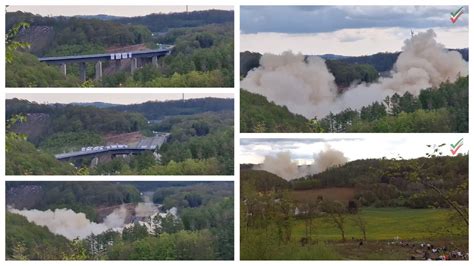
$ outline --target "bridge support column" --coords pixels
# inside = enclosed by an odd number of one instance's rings
[[[86,72],[87,68],[86,69],[86,64],[85,62],[81,62],[80,64],[79,62],[80,72],[79,70],[80,74],[80,80],[83,82],[85,82],[87,78]]]
[[[65,62],[64,64],[60,64],[60,69],[61,73],[65,76],[67,75],[67,68]]]
[[[136,58],[132,58],[131,61],[131,71],[132,75],[137,69],[138,67],[138,59]]]
[[[157,56],[153,56],[152,59],[152,64],[154,67],[158,67],[158,57]]]
[[[99,61],[95,64],[95,80],[101,80],[102,78],[102,63],[103,62]]]
[[[121,66],[121,60],[115,60],[115,69],[116,71],[120,70]]]
[[[99,163],[99,159],[98,157],[94,157],[91,161],[90,168],[95,168]]]

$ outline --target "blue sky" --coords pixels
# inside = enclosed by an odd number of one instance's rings
[[[241,6],[241,52],[246,50],[262,52],[280,53],[289,49],[307,54],[320,54],[329,53],[351,55],[359,55],[376,52],[388,52],[399,51],[403,44],[403,40],[410,37],[411,31],[418,32],[433,28],[437,33],[439,42],[450,48],[463,48],[468,46],[468,7],[464,7],[464,13],[454,25],[450,20],[450,13],[456,10],[461,6]]]

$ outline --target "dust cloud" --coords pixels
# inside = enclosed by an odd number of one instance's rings
[[[300,114],[308,118],[322,118],[331,112],[337,113],[348,108],[359,109],[376,101],[381,101],[387,96],[408,92],[417,96],[422,89],[439,87],[441,83],[448,81],[454,81],[460,76],[468,76],[468,63],[462,59],[461,54],[455,51],[449,51],[442,45],[436,42],[436,33],[432,30],[416,34],[406,41],[389,77],[381,78],[375,83],[354,85],[341,94],[337,93],[334,76],[329,71],[323,59],[316,56],[308,57],[305,63],[305,56],[301,54],[293,54],[290,50],[280,55],[264,54],[261,58],[259,67],[250,71],[241,83],[241,87],[251,92],[260,94],[279,105],[286,106],[291,112]]]
[[[274,174],[287,180],[290,180],[316,174],[324,171],[329,168],[345,164],[348,160],[348,158],[344,156],[344,153],[331,147],[330,145],[326,145],[324,150],[313,154],[314,162],[310,165],[300,165],[291,159],[291,152],[282,152],[275,155],[266,155],[262,164],[254,166],[254,170],[264,170]]]
[[[131,225],[124,223],[129,215],[127,208],[123,204],[121,206],[105,217],[102,223],[96,223],[89,220],[84,213],[77,213],[70,209],[41,210],[34,209],[28,210],[20,210],[8,207],[9,212],[24,216],[28,221],[40,226],[46,226],[50,232],[63,236],[70,240],[78,238],[80,239],[84,239],[92,234],[97,235],[109,230],[121,232],[123,228]],[[159,212],[158,207],[151,202],[146,202],[142,203],[138,203],[134,210],[137,217],[149,217],[154,215]]]
[[[30,210],[25,210],[9,209],[10,212],[24,216],[28,221],[40,226],[46,226],[50,232],[63,236],[70,240],[77,239],[75,238],[83,239],[92,234],[100,234],[112,228],[110,226],[118,224],[119,220],[115,220],[121,216],[114,212],[105,218],[104,223],[95,223],[86,218],[85,213],[76,213],[72,210],[68,209],[60,209],[43,211],[34,209]]]

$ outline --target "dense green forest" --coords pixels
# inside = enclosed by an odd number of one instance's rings
[[[166,32],[171,29],[176,28],[185,28],[202,26],[208,24],[231,23],[235,20],[232,12],[221,10],[211,10],[207,11],[198,11],[164,14],[152,14],[140,17],[124,18],[119,18],[113,21],[126,25],[130,24],[135,25],[143,25],[149,28],[153,32]]]
[[[104,20],[92,17],[45,17],[22,12],[6,12],[6,30],[10,39],[29,45],[11,49],[15,50],[13,60],[9,60],[6,67],[7,87],[115,87],[119,86],[134,87],[233,87],[233,11],[210,10],[186,13],[156,14],[139,17]],[[104,62],[103,67],[106,74],[102,80],[94,80],[94,64],[87,65],[87,82],[79,81],[79,66],[74,64],[68,65],[68,73],[65,78],[56,66],[49,66],[38,61],[36,56],[59,56],[104,53],[121,49],[125,51],[137,49],[157,49],[162,44],[174,45],[171,55],[160,58],[157,67],[147,64],[141,66],[132,75],[129,69],[116,68],[108,62]],[[21,25],[19,30],[14,29]]]
[[[209,98],[211,97],[205,99],[205,105],[202,99],[188,99],[184,101],[172,101],[156,102],[150,101],[139,104],[121,105],[111,107],[112,110],[141,113],[149,120],[160,120],[168,116],[185,115],[190,115],[198,113],[211,112],[217,112],[226,110],[231,111],[234,109],[233,101],[230,101],[217,98]]]
[[[281,260],[336,259],[416,260],[439,259],[444,254],[451,259],[467,259],[468,245],[468,155],[448,156],[441,156],[435,148],[426,158],[406,160],[370,159],[353,161],[341,166],[330,168],[324,172],[303,178],[287,181],[269,172],[252,170],[252,165],[241,165],[241,207],[240,212],[241,258],[245,260]],[[419,243],[430,243],[438,247],[442,247],[442,251],[419,252]],[[454,251],[464,255],[458,256],[448,255]]]
[[[468,132],[468,85],[469,77],[460,77],[455,83],[445,83],[436,89],[428,89],[422,90],[418,96],[414,96],[408,92],[402,95],[396,94],[386,98],[383,102],[376,102],[368,106],[362,107],[360,111],[348,109],[338,114],[330,114],[319,121],[323,132]]]
[[[290,113],[287,108],[271,103],[263,96],[241,90],[241,132],[338,132],[463,132],[468,132],[468,87],[469,77],[460,77],[457,81],[450,83],[444,83],[437,89],[430,88],[422,90],[417,97],[407,92],[403,95],[395,94],[379,102],[375,102],[358,110],[347,109],[337,114],[331,113],[325,117],[308,120],[302,116]]]
[[[96,222],[101,222],[97,216],[94,206],[110,206],[129,203],[137,203],[142,201],[140,191],[131,184],[114,184],[102,182],[9,182],[6,188],[9,193],[7,205],[12,205],[19,209],[25,208],[42,210],[66,208],[70,209],[76,212],[83,212],[89,220]],[[35,193],[30,193],[31,199],[26,200],[20,195],[16,195],[15,188],[20,187],[26,190],[34,188],[41,188]]]
[[[317,130],[304,116],[291,113],[286,106],[280,106],[268,101],[264,96],[252,93],[242,89],[240,91],[240,108],[241,112],[240,123],[240,131],[245,133],[250,132],[260,133],[267,132],[312,132]]]
[[[8,137],[6,141],[9,148],[6,153],[6,173],[12,175],[35,174],[83,174],[106,175],[114,174],[129,175],[137,174],[150,175],[229,175],[233,173],[234,137],[233,128],[233,103],[231,99],[204,98],[181,101],[147,102],[142,104],[113,106],[100,108],[83,104],[40,104],[19,99],[11,99],[6,102],[6,112]],[[166,142],[157,150],[126,157],[116,157],[111,160],[105,159],[95,167],[90,167],[93,157],[81,159],[70,163],[57,161],[54,157],[55,154],[79,150],[83,147],[117,144],[117,140],[109,140],[117,136],[125,144],[136,145],[137,138],[142,139],[154,136],[157,132],[168,132],[169,136]],[[21,121],[10,122],[18,116],[23,117]],[[132,141],[126,137],[130,134],[135,136]]]
[[[233,184],[229,182],[148,182],[140,182],[139,187],[144,190],[138,191],[136,182],[7,182],[7,205],[17,208],[22,206],[29,209],[52,210],[60,208],[66,208],[85,213],[88,218],[102,224],[104,207],[110,209],[118,209],[122,206],[135,206],[143,200],[141,193],[152,193],[160,213],[176,208],[177,214],[158,215],[147,217],[141,222],[136,221],[123,225],[122,230],[112,229],[82,238],[71,240],[52,232],[45,226],[38,226],[21,215],[7,211],[6,216],[6,260],[232,260],[234,251]],[[25,198],[19,196],[35,190],[37,201],[25,207]],[[127,211],[132,217],[136,214],[128,207]],[[149,231],[145,224],[154,228]],[[85,206],[81,209],[76,206]]]
[[[373,159],[353,161],[346,164],[340,167],[328,169],[327,171],[301,179],[295,180],[291,182],[291,186],[296,190],[302,190],[333,187],[350,187],[355,188],[357,192],[355,196],[360,203],[365,206],[386,207],[408,207],[412,208],[449,207],[439,196],[436,191],[428,191],[421,186],[414,185],[408,174],[414,170],[415,166],[422,165],[423,174],[433,179],[437,180],[437,186],[441,189],[446,191],[455,190],[461,183],[467,185],[468,175],[468,155],[462,155],[457,157],[438,157],[434,159],[424,158],[404,161],[382,160],[377,160]],[[460,205],[467,205],[468,199],[467,189],[458,194],[456,199]],[[403,169],[397,169],[402,165]]]

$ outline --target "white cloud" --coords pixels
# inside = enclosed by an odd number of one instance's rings
[[[280,54],[285,51],[290,50],[296,53],[300,52],[307,55],[337,54],[350,56],[367,55],[374,54],[380,52],[391,52],[400,51],[404,40],[410,37],[411,31],[409,28],[375,28],[345,29],[327,33],[294,34],[265,32],[267,33],[245,34],[241,34],[241,51],[255,51],[253,52]],[[469,46],[468,33],[468,27],[453,27],[451,28],[433,28],[437,34],[437,41],[449,48],[465,48]],[[414,33],[428,30],[426,29],[416,29]]]
[[[266,155],[274,155],[278,153],[290,151],[292,160],[298,161],[299,164],[308,164],[313,162],[313,154],[324,150],[327,144],[336,150],[343,152],[346,157],[351,161],[361,159],[380,158],[384,157],[389,158],[396,158],[401,157],[407,159],[422,157],[431,150],[425,145],[429,145],[447,143],[441,150],[444,155],[451,155],[449,144],[455,143],[461,138],[466,136],[462,134],[406,134],[403,136],[396,134],[371,134],[370,137],[354,139],[330,140],[323,142],[319,139],[315,139],[314,143],[308,143],[308,138],[303,141],[297,139],[277,140],[263,144],[259,142],[258,146],[250,139],[241,145],[240,152],[240,163],[261,163]],[[468,151],[468,146],[467,139],[464,139],[464,145],[460,148],[459,152],[464,153]],[[292,142],[291,148],[288,147],[288,142]]]

